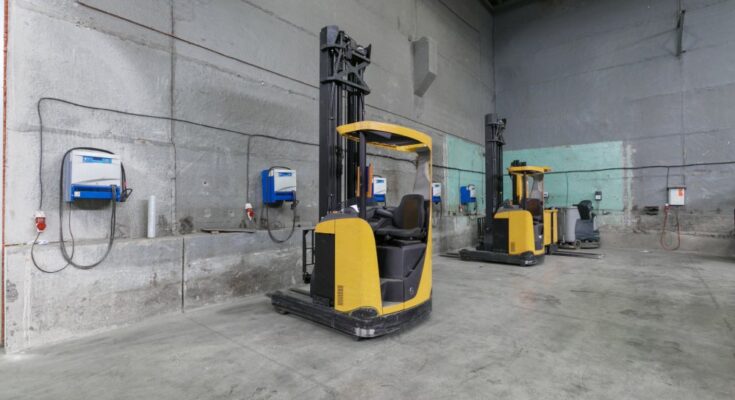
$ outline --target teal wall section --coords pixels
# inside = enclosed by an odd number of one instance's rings
[[[449,167],[464,169],[470,171],[482,171],[483,173],[470,172],[453,170],[447,170],[444,192],[444,202],[445,211],[457,211],[459,206],[459,195],[460,187],[470,184],[475,184],[477,191],[477,201],[478,213],[483,214],[485,201],[484,166],[484,148],[474,143],[451,136],[446,136],[446,155],[447,162]],[[473,205],[471,211],[475,212]]]
[[[613,141],[587,144],[504,151],[504,162],[506,169],[514,159],[525,161],[530,165],[549,166],[554,171],[587,170],[610,168],[620,168],[626,166],[623,141]],[[562,207],[569,206],[585,199],[594,200],[594,193],[598,190],[602,191],[603,199],[599,205],[600,209],[615,211],[624,210],[625,186],[625,172],[620,170],[590,173],[547,174],[545,178],[545,189],[549,194],[547,206]],[[479,213],[484,214],[485,198],[485,187],[484,174],[463,171],[447,170],[444,194],[444,206],[446,211],[457,211],[459,206],[459,187],[469,184],[475,184],[477,188]],[[448,136],[446,140],[447,161],[449,166],[471,171],[484,171],[484,147],[455,137]],[[506,176],[504,182],[504,200],[511,197],[511,180]]]
[[[504,151],[504,162],[507,168],[514,159],[525,161],[530,165],[549,166],[554,171],[583,170],[624,167],[625,162],[623,141],[612,141],[598,143],[529,149]],[[545,178],[545,191],[549,193],[549,199],[545,205],[559,207],[569,206],[585,199],[594,200],[594,194],[597,189],[602,191],[603,199],[599,206],[600,209],[618,211],[622,211],[624,207],[625,185],[625,172],[621,170],[592,173],[549,174]],[[506,176],[504,183],[504,198],[509,198],[511,194],[510,179]]]

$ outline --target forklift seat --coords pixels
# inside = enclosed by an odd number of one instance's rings
[[[543,204],[541,200],[534,198],[527,198],[526,201],[526,210],[530,212],[535,220],[539,221],[543,220]]]
[[[426,211],[424,203],[424,196],[416,194],[410,194],[403,197],[399,206],[392,211],[382,210],[381,214],[389,218],[390,224],[375,229],[375,235],[381,237],[388,237],[396,239],[422,239],[426,236],[426,232],[424,228],[426,217]]]

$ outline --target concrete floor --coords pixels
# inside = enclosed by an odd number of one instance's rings
[[[53,399],[187,399],[456,398],[568,399],[572,398],[735,399],[735,263],[731,260],[670,253],[608,251],[604,261],[548,257],[544,265],[525,269],[435,257],[434,308],[431,320],[403,334],[359,342],[294,317],[275,314],[265,297],[257,296],[240,302],[169,317],[85,339],[15,355],[0,356],[0,399]]]

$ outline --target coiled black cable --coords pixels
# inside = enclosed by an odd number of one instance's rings
[[[312,147],[319,147],[319,144],[295,139],[274,136],[272,135],[247,132],[226,128],[180,118],[126,111],[103,107],[91,106],[60,98],[52,97],[42,97],[37,101],[36,108],[37,114],[39,121],[39,140],[40,144],[39,161],[39,174],[38,178],[40,195],[39,202],[39,210],[43,209],[43,178],[42,173],[43,169],[44,133],[45,127],[42,112],[42,103],[47,102],[55,102],[93,111],[97,111],[108,112],[121,115],[180,123],[244,136],[249,138],[247,142],[246,167],[248,171],[250,167],[251,142],[253,138],[261,138],[275,141],[295,144]],[[368,152],[368,155],[376,157],[415,164],[413,160],[387,155]],[[249,198],[249,171],[245,181],[246,198]],[[434,165],[435,167],[445,168],[444,166]],[[125,177],[125,171],[123,167],[123,180]],[[125,198],[129,197],[129,192],[133,189],[129,189],[128,195]]]
[[[68,264],[76,268],[84,270],[93,268],[103,262],[108,256],[114,244],[116,221],[117,187],[113,185],[110,186],[111,194],[111,199],[110,228],[108,242],[106,250],[103,256],[96,262],[89,264],[79,264],[73,261],[74,246],[70,255],[67,250],[64,238],[64,233],[62,228],[63,224],[60,224],[59,234],[60,236],[60,249],[63,257]],[[115,154],[107,150],[91,147],[75,147],[66,151],[61,161],[59,185],[59,221],[63,221],[64,198],[63,194],[64,184],[65,162],[71,152],[75,150],[83,150],[96,151],[111,154]],[[127,188],[122,189],[123,193]]]
[[[268,211],[270,207],[268,204],[264,205],[266,217],[267,221],[266,226],[268,234],[271,240],[276,243],[284,243],[288,241],[293,235],[295,231],[296,219],[296,206],[298,202],[295,200],[291,207],[292,211],[293,211],[292,226],[290,231],[286,238],[282,239],[276,238],[272,232],[270,225],[269,213]]]
[[[673,245],[666,240],[667,226],[669,218],[670,206],[666,205],[664,209],[664,216],[663,223],[660,236],[660,243],[662,248],[669,251],[674,251],[679,249],[681,244],[681,228],[680,226],[678,209],[675,208],[674,213],[675,217],[676,231],[676,244]]]
[[[433,214],[440,216],[439,217],[434,219],[432,215],[432,226],[436,227],[441,221],[443,217],[443,203],[441,200],[437,203],[433,203],[432,208]],[[434,211],[437,210],[439,211]]]
[[[287,237],[283,239],[279,239],[274,236],[271,229],[269,214],[269,210],[270,206],[264,203],[263,206],[265,208],[266,220],[266,228],[269,236],[272,241],[276,243],[284,243],[288,241],[293,235],[295,231],[296,219],[296,208],[298,204],[298,200],[294,198],[294,200],[291,205],[291,209],[293,213],[292,224],[291,229]],[[280,166],[273,166],[268,169],[268,174],[270,174],[274,169],[279,168],[285,169],[289,169],[291,168]],[[265,188],[262,189],[265,190]]]
[[[79,264],[73,260],[75,252],[75,242],[71,226],[71,208],[69,211],[68,222],[71,241],[71,253],[67,249],[63,228],[64,198],[64,185],[65,163],[70,153],[75,150],[85,150],[96,151],[111,154],[115,154],[107,150],[91,147],[75,147],[66,151],[61,160],[59,184],[59,245],[62,256],[66,262],[64,266],[56,270],[47,270],[40,266],[35,258],[35,247],[42,232],[38,232],[31,247],[31,258],[34,265],[39,271],[46,273],[56,273],[62,271],[70,265],[78,269],[87,270],[95,267],[103,262],[109,255],[114,244],[116,223],[117,185],[110,185],[111,197],[110,228],[108,242],[106,250],[103,256],[98,260],[90,264]],[[125,201],[132,191],[132,189],[127,188],[125,173],[124,168],[121,163],[121,180],[122,186],[120,196],[120,201]]]

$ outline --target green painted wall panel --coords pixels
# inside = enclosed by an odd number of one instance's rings
[[[475,184],[477,191],[477,206],[480,213],[484,213],[485,186],[484,183],[484,148],[474,143],[451,136],[446,136],[446,151],[448,166],[463,169],[470,171],[483,171],[480,173],[452,170],[446,170],[446,181],[444,191],[444,206],[446,211],[456,211],[459,206],[459,195],[460,187],[470,184]]]
[[[624,167],[625,162],[623,142],[619,141],[586,144],[507,151],[504,152],[504,162],[507,168],[514,159],[525,161],[530,165],[550,166],[553,171],[587,170]],[[625,186],[625,172],[621,170],[593,173],[547,174],[545,178],[545,191],[549,193],[548,206],[562,207],[571,205],[585,199],[594,200],[594,194],[596,190],[601,190],[604,197],[598,208],[608,210],[623,210],[624,206]],[[504,183],[504,198],[509,198],[511,192],[510,179],[506,177]]]
[[[609,168],[620,168],[625,166],[624,146],[622,141],[613,141],[588,144],[504,151],[504,162],[506,169],[514,159],[525,161],[530,165],[550,166],[553,171],[587,170]],[[545,178],[545,190],[549,193],[548,206],[565,207],[586,199],[593,200],[595,191],[600,190],[603,194],[603,201],[598,205],[600,209],[619,211],[624,210],[625,186],[625,172],[620,170],[590,173],[548,174]],[[445,141],[448,166],[474,171],[484,171],[484,147],[464,140],[449,136]],[[484,174],[452,170],[447,170],[444,199],[446,210],[457,211],[459,204],[459,187],[469,184],[476,184],[478,197],[478,211],[484,213],[485,197],[485,187]],[[511,197],[510,179],[506,176],[504,182],[504,200]]]

